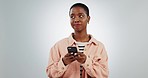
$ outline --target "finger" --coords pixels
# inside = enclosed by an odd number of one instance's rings
[[[76,60],[76,59],[74,57],[69,59],[71,63],[72,62]]]
[[[81,55],[79,53],[78,58],[81,58]]]
[[[76,58],[78,58],[78,55],[75,55],[77,56],[73,56]]]
[[[64,56],[67,57],[72,56],[70,55],[72,54],[68,53]]]
[[[72,55],[68,56],[69,59],[73,59],[76,58]]]
[[[86,55],[85,54],[81,52],[78,52],[77,55],[82,56]]]
[[[80,55],[78,55],[74,57],[76,58],[74,59],[79,60],[81,58]]]
[[[74,56],[77,56],[77,53],[74,53]]]
[[[72,57],[71,61],[75,61],[77,59],[73,58]]]
[[[79,55],[83,55],[85,53],[81,52],[76,53]]]
[[[80,52],[76,54],[78,55],[76,56],[81,57],[82,53],[81,54]]]
[[[81,54],[81,52],[77,52],[77,54]]]

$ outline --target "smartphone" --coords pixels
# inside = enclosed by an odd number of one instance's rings
[[[70,54],[75,55],[77,52],[77,48],[75,47],[70,47],[72,46],[68,47],[67,46],[68,53],[72,53]]]

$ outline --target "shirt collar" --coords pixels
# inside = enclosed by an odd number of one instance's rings
[[[73,46],[71,45],[76,44],[77,41],[74,39],[72,35],[73,33],[68,37],[69,45],[69,46]],[[94,45],[98,45],[98,41],[90,34],[89,34],[91,37],[90,41],[89,39],[89,44],[93,43]]]

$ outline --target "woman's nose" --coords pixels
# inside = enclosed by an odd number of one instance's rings
[[[79,22],[80,20],[77,16],[74,20],[75,23]]]

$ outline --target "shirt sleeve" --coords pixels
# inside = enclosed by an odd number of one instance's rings
[[[46,68],[46,72],[49,78],[55,78],[62,77],[62,76],[66,70],[68,66],[68,65],[65,66],[62,60],[62,56],[60,56],[60,54],[58,50],[58,48],[55,44],[55,46],[51,48],[49,58],[48,67]]]
[[[86,71],[89,76],[97,78],[108,78],[109,73],[108,68],[108,57],[105,49],[104,46],[100,49],[102,50],[98,50],[99,53],[97,53],[99,54],[94,56],[88,55],[86,60],[84,64],[82,64],[82,65]]]

